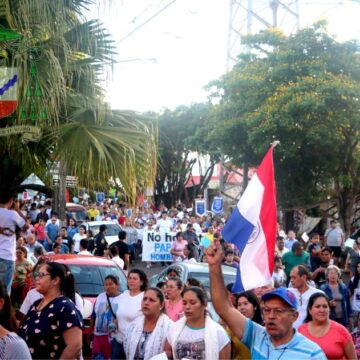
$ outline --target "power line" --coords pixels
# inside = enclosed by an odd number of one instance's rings
[[[178,0],[173,0],[168,4],[166,5],[152,16],[144,22],[131,31],[117,42],[117,44],[121,42],[130,36],[145,25],[161,13]]]

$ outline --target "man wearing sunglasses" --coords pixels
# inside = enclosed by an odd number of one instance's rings
[[[292,360],[308,359],[325,360],[326,357],[320,347],[297,332],[293,325],[298,316],[296,298],[291,292],[284,288],[279,288],[267,293],[262,296],[264,327],[243,316],[238,310],[233,307],[228,298],[221,270],[221,263],[223,257],[220,242],[216,239],[211,246],[206,250],[210,273],[210,281],[211,297],[215,310],[218,314],[227,324],[234,335],[248,347],[254,359],[263,359]]]

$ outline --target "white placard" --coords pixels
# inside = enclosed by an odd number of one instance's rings
[[[176,238],[176,232],[163,233],[155,232],[143,232],[142,253],[142,261],[160,262],[161,261],[172,261],[173,257],[170,253],[170,250],[173,242]]]
[[[303,242],[307,243],[309,239],[309,237],[305,231],[301,236],[301,238],[305,241]]]

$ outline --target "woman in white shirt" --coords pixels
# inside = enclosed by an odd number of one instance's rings
[[[144,292],[144,296],[142,302],[142,316],[140,316],[133,321],[128,328],[124,341],[124,347],[126,355],[126,359],[130,360],[139,359],[148,360],[157,355],[163,353],[166,339],[172,322],[163,312],[165,300],[165,296],[159,288],[150,288]]]
[[[197,287],[191,287],[184,290],[182,294],[184,312],[185,316],[172,325],[167,337],[165,345],[165,351],[168,357],[178,360],[183,359],[229,359],[231,347],[230,340],[223,327],[217,323],[208,316],[206,311],[207,301],[206,295],[202,289]]]
[[[115,335],[115,340],[112,344],[112,350],[111,359],[124,359],[126,358],[123,344],[126,332],[131,322],[132,322],[138,317],[142,315],[141,306],[144,293],[148,286],[148,280],[145,272],[139,269],[132,269],[128,275],[128,290],[121,294],[119,298],[119,306],[116,315],[118,326]]]

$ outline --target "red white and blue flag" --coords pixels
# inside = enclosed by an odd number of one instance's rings
[[[10,115],[15,111],[17,104],[17,96],[18,74],[18,69],[13,67],[0,67],[0,118],[6,117]]]
[[[241,257],[237,278],[233,288],[233,292],[239,292],[253,289],[268,284],[271,280],[274,263],[274,252],[275,248],[277,219],[276,212],[276,190],[274,178],[273,155],[273,147],[272,145],[252,178],[225,226],[221,234],[225,240],[236,245],[240,251]]]

